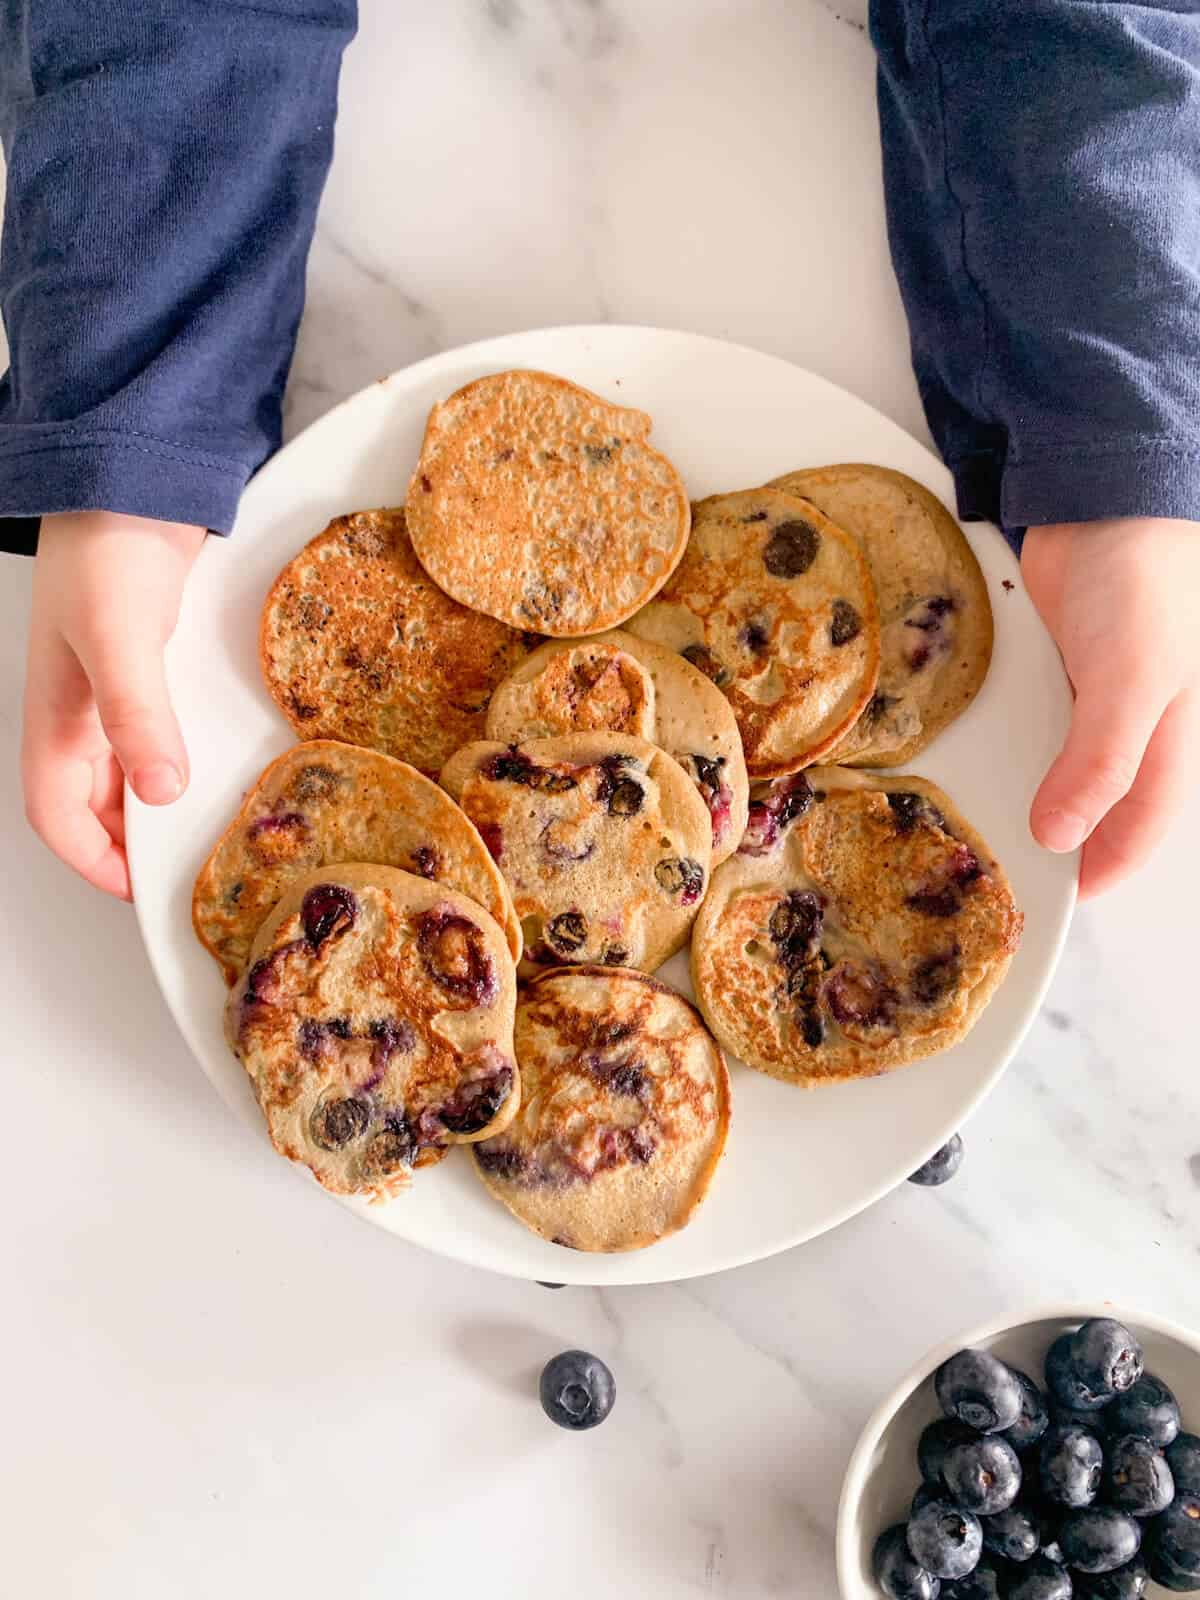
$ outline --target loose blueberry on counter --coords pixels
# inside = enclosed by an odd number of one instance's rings
[[[1148,1580],[1147,1568],[1139,1555],[1126,1565],[1108,1573],[1091,1576],[1081,1575],[1076,1591],[1082,1600],[1142,1600]]]
[[[994,1515],[1007,1509],[1016,1499],[1022,1483],[1021,1467],[1015,1452],[1005,1439],[994,1436],[987,1436],[952,1446],[946,1454],[942,1469],[943,1480],[956,1504],[979,1515]]]
[[[1194,1587],[1200,1588],[1200,1495],[1185,1491],[1178,1494],[1170,1506],[1150,1523],[1148,1535],[1151,1553],[1151,1576],[1160,1581],[1154,1569],[1156,1562],[1177,1577],[1186,1577],[1194,1580]]]
[[[1073,1357],[1073,1335],[1063,1334],[1051,1344],[1045,1359],[1045,1378],[1053,1401],[1080,1411],[1096,1411],[1108,1405],[1115,1397],[1115,1391],[1098,1392],[1088,1386],[1075,1368]]]
[[[1068,1566],[1084,1573],[1101,1574],[1125,1565],[1139,1552],[1142,1536],[1141,1527],[1132,1516],[1110,1507],[1094,1506],[1073,1511],[1064,1519],[1059,1532],[1059,1543]]]
[[[872,1571],[884,1594],[891,1600],[939,1600],[941,1585],[939,1579],[919,1565],[908,1550],[905,1526],[900,1524],[888,1529],[875,1543],[872,1559]]]
[[[963,1578],[943,1583],[940,1600],[1000,1600],[1003,1593],[1002,1582],[1002,1569],[985,1553],[974,1570]]]
[[[949,1358],[935,1373],[935,1389],[940,1406],[947,1417],[957,1420],[982,1433],[1007,1430],[1017,1421],[1021,1413],[1021,1389],[1011,1370],[1001,1361],[987,1352],[964,1350]]]
[[[942,1418],[932,1423],[923,1430],[918,1443],[918,1463],[923,1479],[934,1486],[942,1486],[942,1469],[948,1450],[953,1446],[977,1437],[974,1430],[959,1422]]]
[[[1169,1446],[1179,1433],[1181,1422],[1180,1409],[1171,1389],[1153,1374],[1146,1373],[1125,1393],[1117,1396],[1105,1418],[1113,1434],[1138,1434],[1163,1447]]]
[[[1057,1504],[1073,1508],[1088,1506],[1095,1498],[1101,1483],[1103,1468],[1103,1455],[1100,1443],[1093,1433],[1074,1425],[1063,1426],[1055,1424],[1048,1429],[1041,1443],[1039,1455],[1041,1489],[1046,1497]]]
[[[541,1280],[536,1280],[538,1286],[553,1290],[560,1289],[566,1286],[562,1283],[558,1283]]]
[[[940,1186],[955,1176],[962,1163],[964,1152],[964,1145],[960,1134],[955,1133],[948,1142],[937,1150],[922,1166],[912,1173],[907,1181],[922,1186]]]
[[[1104,1482],[1105,1498],[1114,1507],[1140,1518],[1153,1516],[1162,1511],[1171,1503],[1175,1493],[1174,1479],[1163,1451],[1149,1439],[1134,1434],[1114,1438],[1107,1444]]]
[[[550,1420],[567,1430],[582,1431],[602,1423],[611,1411],[615,1396],[615,1384],[611,1370],[598,1358],[583,1351],[569,1350],[555,1357],[546,1366],[541,1375],[539,1392],[542,1406]]]
[[[1019,1573],[1007,1589],[1005,1600],[1071,1600],[1074,1592],[1071,1576],[1064,1568],[1043,1555],[1039,1555],[1019,1569]]]
[[[1182,1431],[1169,1445],[1165,1452],[1175,1483],[1177,1493],[1184,1492],[1200,1496],[1200,1437]]]
[[[910,1554],[921,1567],[938,1578],[951,1579],[962,1577],[974,1569],[982,1552],[982,1533],[978,1518],[946,1497],[931,1501],[911,1517],[907,1525],[906,1536]]]
[[[1021,1390],[1021,1413],[1016,1423],[1004,1432],[1004,1436],[1019,1454],[1031,1448],[1039,1442],[1049,1425],[1049,1414],[1045,1398],[1030,1376],[1020,1369],[1009,1367]]]
[[[1009,1561],[1022,1564],[1037,1554],[1041,1546],[1041,1531],[1039,1522],[1030,1509],[1019,1505],[1014,1505],[995,1514],[981,1517],[983,1543],[986,1550]]]
[[[1132,1388],[1142,1376],[1144,1367],[1143,1351],[1136,1337],[1123,1325],[1111,1318],[1094,1318],[1084,1323],[1072,1336],[1070,1344],[1071,1365],[1076,1376],[1093,1395],[1122,1394]]]

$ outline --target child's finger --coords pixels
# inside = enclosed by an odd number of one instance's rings
[[[1159,843],[1180,810],[1192,781],[1198,717],[1197,695],[1193,692],[1179,696],[1167,709],[1151,739],[1131,791],[1106,816],[1089,839],[1084,852],[1079,889],[1082,899],[1100,894],[1141,865]]]
[[[1114,651],[1112,660],[1076,683],[1076,699],[1067,741],[1040,786],[1031,809],[1031,827],[1036,839],[1049,849],[1062,852],[1077,849],[1107,813],[1132,789],[1148,744],[1171,695],[1156,677],[1130,672]]]
[[[102,637],[81,642],[78,653],[92,684],[101,723],[123,770],[138,798],[151,805],[168,804],[179,797],[187,783],[187,759],[183,740],[169,698],[164,671],[161,645],[151,636],[140,638],[126,635],[120,638]]]
[[[27,729],[23,753],[23,771],[26,813],[29,823],[44,843],[70,867],[99,889],[127,900],[131,894],[128,869],[123,849],[112,838],[90,806],[94,783],[94,770],[91,760],[55,738],[55,732],[48,720]]]

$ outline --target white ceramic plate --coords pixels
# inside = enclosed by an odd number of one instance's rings
[[[847,1466],[838,1513],[836,1543],[838,1579],[843,1600],[882,1600],[871,1572],[873,1544],[885,1529],[906,1519],[911,1500],[921,1478],[915,1454],[921,1430],[941,1415],[933,1390],[932,1375],[943,1362],[962,1348],[986,1349],[1026,1371],[1041,1386],[1045,1353],[1057,1335],[1094,1316],[1113,1316],[1133,1332],[1144,1347],[1146,1369],[1167,1383],[1179,1402],[1185,1431],[1200,1429],[1200,1338],[1194,1332],[1149,1314],[1106,1304],[1099,1306],[1067,1305],[1044,1306],[1015,1317],[1009,1316],[951,1338],[923,1357],[868,1420]],[[1150,1584],[1146,1598],[1168,1594],[1158,1585]]]
[[[221,1036],[224,984],[190,929],[190,894],[195,873],[259,770],[293,740],[260,681],[255,648],[260,607],[277,570],[337,513],[403,501],[430,405],[482,373],[521,366],[545,368],[654,415],[654,443],[674,461],[694,497],[754,485],[791,468],[851,458],[905,471],[950,502],[950,475],[925,448],[863,402],[785,361],[701,336],[603,325],[516,334],[446,353],[399,372],[346,401],[290,443],[250,484],[232,541],[209,539],[191,580],[168,664],[172,687],[191,755],[193,779],[186,797],[165,811],[129,803],[128,845],[143,936],[165,998],[203,1069],[232,1109],[262,1131],[249,1084]],[[1037,849],[1025,822],[1031,797],[1068,724],[1069,694],[1059,659],[1024,592],[1013,555],[995,529],[968,529],[988,580],[996,622],[995,660],[977,701],[918,762],[919,772],[943,786],[1005,864],[1026,919],[1023,944],[999,993],[968,1039],[943,1056],[882,1079],[805,1093],[735,1065],[734,1115],[728,1152],[708,1200],[686,1231],[646,1251],[616,1256],[578,1255],[534,1238],[488,1197],[459,1151],[388,1206],[355,1205],[371,1222],[440,1253],[518,1277],[597,1284],[663,1281],[716,1271],[775,1253],[828,1229],[868,1205],[906,1177],[966,1119],[1010,1059],[1041,1002],[1067,929],[1078,863]],[[677,956],[659,974],[690,994],[685,956]]]

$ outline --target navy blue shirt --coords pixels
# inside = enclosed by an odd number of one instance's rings
[[[0,0],[0,133],[9,166],[0,291],[12,365],[0,385],[0,548],[34,549],[39,514],[96,507],[230,531],[241,488],[279,439],[281,399],[303,300],[305,260],[331,151],[340,58],[356,24],[355,0]],[[913,361],[930,426],[956,478],[960,514],[1023,525],[1121,515],[1200,516],[1200,19],[1191,3],[1129,4],[1090,0],[873,0],[889,241],[911,329]]]

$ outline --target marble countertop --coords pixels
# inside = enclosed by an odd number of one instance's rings
[[[1136,882],[1079,913],[1046,1006],[1010,1070],[968,1127],[965,1169],[944,1191],[900,1190],[831,1234],[779,1258],[715,1278],[656,1288],[551,1291],[482,1275],[421,1253],[359,1222],[297,1179],[226,1112],[189,1056],[153,984],[131,912],[88,892],[23,832],[16,763],[29,567],[9,558],[0,596],[0,823],[9,842],[0,930],[7,1215],[0,1350],[7,1379],[0,1467],[5,1592],[44,1600],[480,1593],[541,1597],[835,1595],[831,1535],[842,1468],[865,1416],[913,1359],[956,1329],[1035,1301],[1112,1298],[1200,1326],[1200,1092],[1187,996],[1194,977],[1197,797],[1169,846]],[[337,155],[311,260],[311,292],[287,408],[291,432],[372,378],[440,348],[517,327],[607,319],[685,326],[792,357],[847,386],[925,437],[883,235],[869,46],[852,0],[441,0],[364,0],[362,33],[346,59]],[[548,1425],[534,1399],[535,1373],[550,1355],[572,1344],[596,1350],[617,1373],[618,1407],[602,1430],[573,1438]]]

